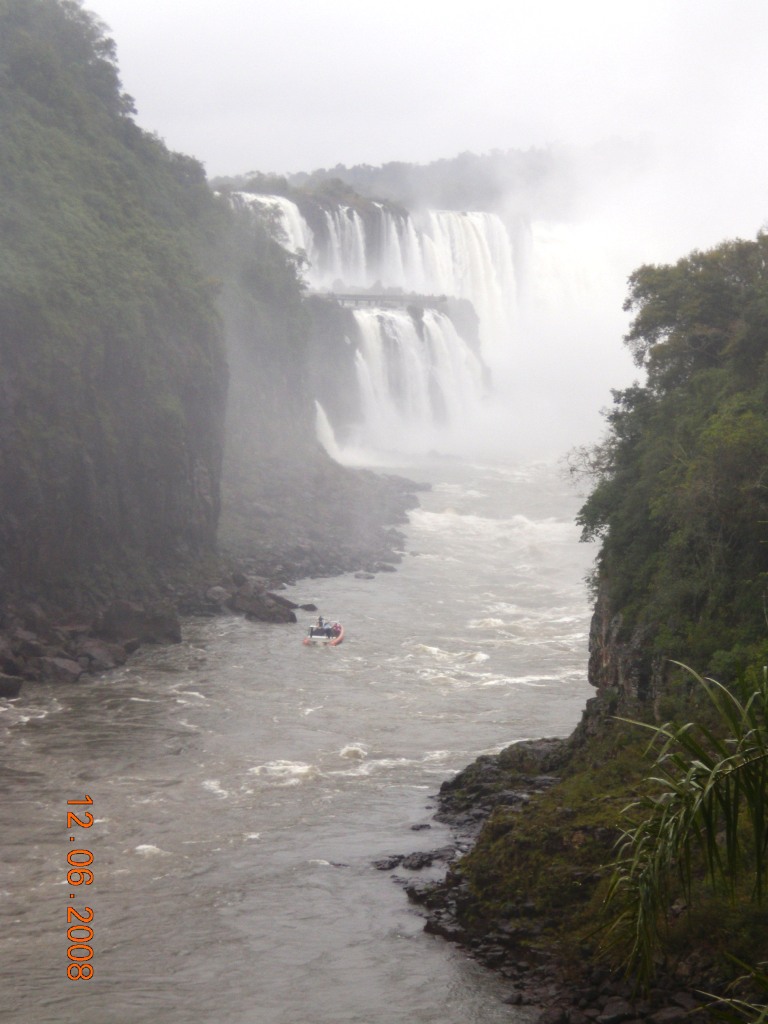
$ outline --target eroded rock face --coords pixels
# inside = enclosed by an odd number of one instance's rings
[[[603,695],[613,690],[621,704],[653,700],[660,692],[664,681],[663,659],[650,655],[648,630],[640,625],[630,630],[625,627],[624,616],[611,607],[605,587],[601,587],[595,605],[590,627],[588,677],[590,683]]]

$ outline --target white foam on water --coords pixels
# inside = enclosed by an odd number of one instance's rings
[[[229,792],[222,787],[220,781],[216,779],[207,779],[202,782],[202,788],[218,797],[225,799],[229,797]]]
[[[367,757],[368,752],[365,746],[360,743],[352,743],[343,747],[339,753],[340,757],[347,759],[361,760]]]
[[[299,784],[317,777],[320,773],[317,766],[304,763],[285,760],[276,760],[249,768],[249,773],[278,785],[286,786]]]
[[[152,844],[141,844],[135,847],[134,852],[143,857],[153,857],[160,856],[164,857],[168,856],[172,856],[169,851],[163,850],[157,846]]]

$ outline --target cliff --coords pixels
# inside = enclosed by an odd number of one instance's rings
[[[202,168],[137,129],[119,85],[111,48],[78,5],[10,0],[0,8],[0,161],[3,249],[0,261],[0,355],[4,373],[0,398],[0,491],[4,505],[0,528],[0,578],[4,592],[41,590],[65,603],[90,586],[116,589],[214,549],[218,513],[227,371],[221,321],[215,307],[215,289],[203,271],[197,250],[216,216]]]
[[[201,165],[136,127],[132,102],[121,90],[113,41],[77,0],[1,0],[0,5],[0,366],[0,671],[11,678],[0,689],[9,693],[18,677],[73,679],[84,669],[103,669],[127,656],[126,643],[179,638],[173,605],[206,610],[205,591],[223,580],[229,587],[240,557],[277,582],[307,572],[369,567],[390,556],[400,540],[387,530],[412,500],[403,486],[336,467],[317,443],[306,374],[310,326],[296,264],[252,219],[241,216],[210,189]],[[311,536],[305,510],[314,508],[316,524],[342,522],[345,538],[329,529]],[[219,549],[222,502],[227,506],[225,551]],[[334,557],[333,546],[345,539],[349,547]]]
[[[767,650],[765,617],[768,425],[767,237],[730,242],[665,267],[642,267],[631,277],[628,306],[636,315],[626,340],[648,380],[615,395],[605,439],[594,448],[572,454],[572,469],[590,476],[594,487],[578,517],[586,539],[601,542],[592,583],[595,603],[589,642],[589,680],[597,690],[569,738],[514,745],[495,757],[483,757],[441,787],[439,816],[454,827],[458,841],[445,879],[437,884],[408,883],[411,897],[426,908],[427,929],[461,943],[510,981],[510,1002],[543,1004],[547,1024],[632,1020],[712,1020],[705,992],[731,999],[737,973],[748,975],[749,1000],[765,1001],[761,967],[768,945],[762,903],[765,881],[763,819]],[[679,661],[718,678],[723,711],[716,714],[703,679],[681,669]],[[642,970],[634,954],[639,944],[654,953]],[[674,826],[688,829],[666,859]],[[615,906],[617,887],[629,894]]]

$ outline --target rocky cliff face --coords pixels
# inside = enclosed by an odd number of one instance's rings
[[[145,586],[156,573],[213,548],[218,514],[226,376],[223,335],[212,285],[204,276],[197,252],[216,215],[201,166],[141,132],[131,120],[129,101],[121,95],[110,44],[79,5],[11,0],[0,9],[0,215],[4,240],[0,265],[0,495],[0,580],[4,592],[48,590],[66,602],[89,585],[116,590],[139,581]]]
[[[233,556],[250,559],[249,569],[278,581],[303,575],[375,567],[398,543],[385,529],[413,499],[333,463],[315,439],[313,405],[307,385],[309,321],[295,264],[259,227],[213,195],[200,165],[138,129],[132,118],[132,103],[120,91],[112,43],[79,4],[54,0],[4,0],[0,8],[0,439],[0,670],[11,678],[76,678],[82,670],[101,670],[128,654],[92,642],[118,643],[102,626],[103,614],[127,599],[129,642],[157,632],[135,630],[135,624],[158,600],[207,609],[194,595],[234,573],[217,548],[224,474]]]
[[[629,631],[626,630],[622,613],[613,609],[607,595],[607,587],[601,586],[598,592],[590,627],[588,677],[600,696],[612,699],[626,709],[639,702],[653,701],[661,694],[664,678],[664,659],[649,655],[650,645],[647,631],[639,626]]]

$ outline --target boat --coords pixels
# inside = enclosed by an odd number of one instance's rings
[[[308,634],[304,637],[303,642],[306,645],[321,644],[331,646],[336,646],[342,643],[344,638],[344,627],[340,622],[328,620],[322,625],[313,625],[309,627]]]

